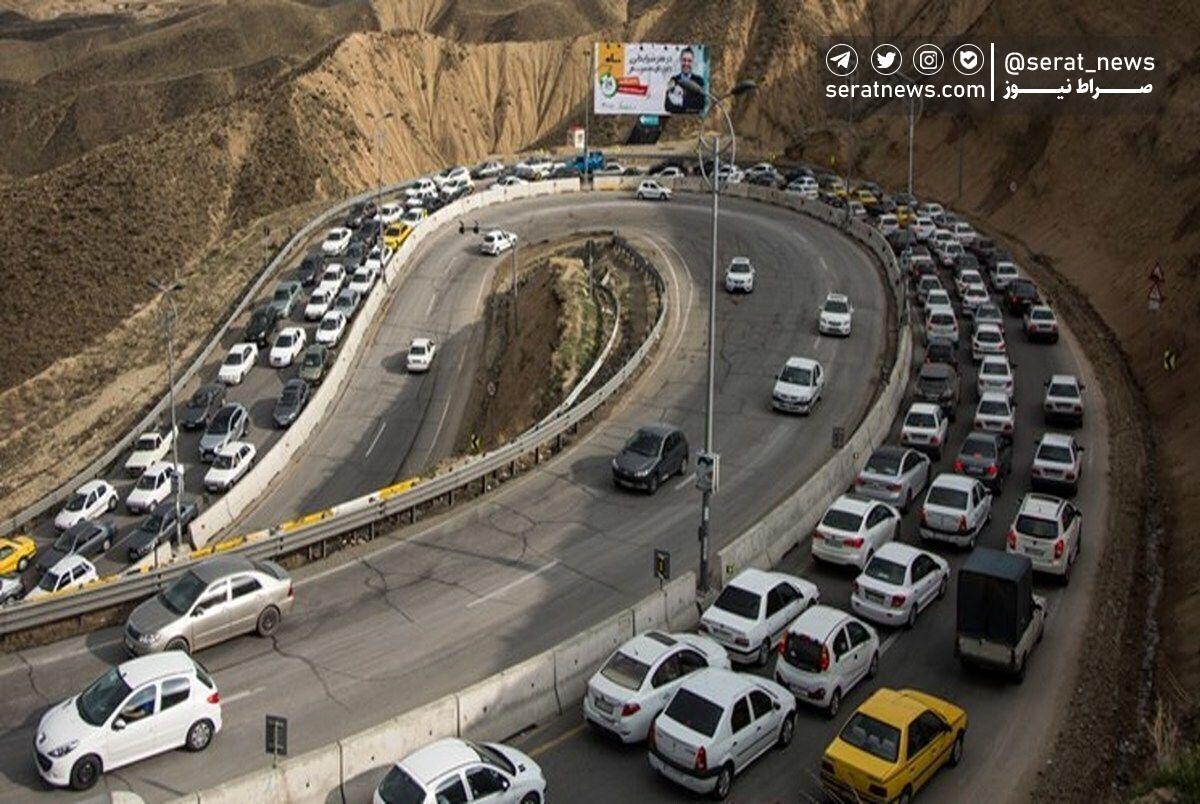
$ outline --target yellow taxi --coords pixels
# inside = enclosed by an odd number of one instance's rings
[[[0,574],[5,574],[13,572],[23,572],[31,561],[36,557],[37,551],[36,545],[30,537],[23,535],[17,535],[5,538],[0,538]]]
[[[858,201],[866,207],[877,204],[878,200],[872,192],[864,188],[857,189],[851,194],[853,199]]]
[[[394,252],[399,249],[412,231],[412,227],[408,225],[400,223],[389,225],[384,233],[384,242],[386,246]]]
[[[844,181],[839,177],[834,176],[827,179],[822,180],[821,187],[833,196],[843,199],[847,198],[848,192]]]
[[[914,220],[916,216],[914,211],[907,205],[901,204],[896,207],[895,213],[899,226],[906,227]]]
[[[821,761],[820,776],[822,786],[828,794],[840,801],[909,802],[943,765],[956,766],[961,759],[967,722],[966,712],[953,704],[928,694],[908,689],[897,691],[882,687],[860,706],[827,748]]]

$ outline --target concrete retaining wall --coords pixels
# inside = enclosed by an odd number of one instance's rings
[[[335,743],[282,762],[276,767],[239,778],[184,799],[202,804],[246,804],[250,802],[272,802],[276,804],[296,804],[325,801],[329,792],[340,788],[342,777],[340,744]]]

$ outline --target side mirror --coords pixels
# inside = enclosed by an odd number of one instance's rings
[[[1078,452],[1083,452],[1087,449],[1082,445],[1077,445],[1076,448]]]
[[[191,617],[196,617],[200,616],[204,613],[205,609],[203,607],[197,606],[191,613]]]
[[[125,729],[127,724],[125,720],[119,717],[113,722],[112,729],[115,731],[120,731]]]

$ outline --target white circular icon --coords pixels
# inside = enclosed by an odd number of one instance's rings
[[[962,74],[968,76],[979,72],[983,68],[984,57],[981,49],[972,43],[966,43],[959,46],[955,51],[953,58],[953,66]]]
[[[902,53],[895,45],[884,43],[875,47],[872,52],[870,62],[873,69],[881,75],[891,75],[897,72],[902,64]]]
[[[839,77],[846,77],[854,73],[858,65],[858,56],[856,50],[848,44],[840,43],[830,47],[826,55],[826,65],[830,72]]]
[[[937,45],[927,43],[918,47],[913,53],[913,68],[924,75],[931,76],[937,74],[943,66],[944,56],[941,50]]]

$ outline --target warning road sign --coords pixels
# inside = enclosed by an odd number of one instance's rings
[[[1164,276],[1161,265],[1160,263],[1156,263],[1153,268],[1150,274],[1150,281],[1156,284],[1160,284],[1164,282]]]
[[[1148,303],[1150,311],[1155,311],[1159,310],[1164,299],[1164,296],[1158,283],[1152,283],[1149,290],[1148,297]]]

